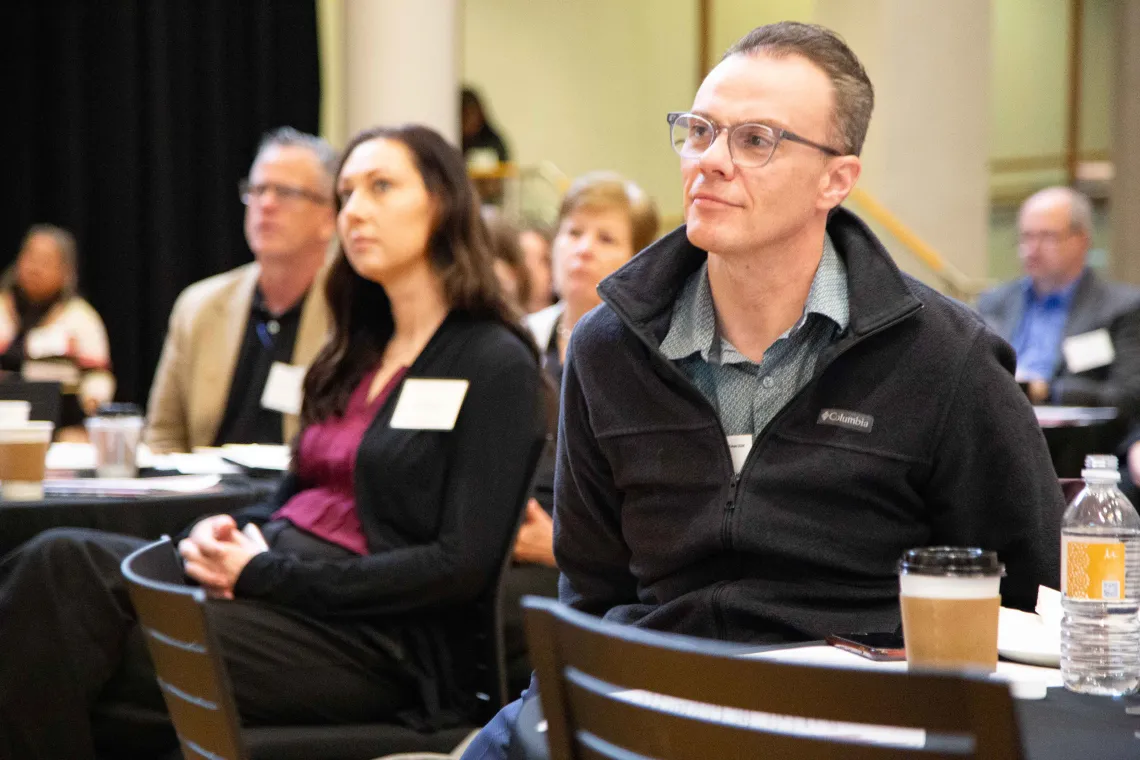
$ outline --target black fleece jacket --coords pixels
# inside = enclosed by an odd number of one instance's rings
[[[1062,495],[1032,409],[1013,379],[1014,352],[969,309],[901,274],[877,239],[857,217],[841,208],[833,213],[826,228],[848,270],[850,325],[819,359],[813,378],[759,434],[739,476],[735,477],[723,431],[711,404],[659,350],[679,289],[708,255],[688,242],[682,227],[648,248],[598,286],[604,302],[576,325],[564,374],[555,498],[555,552],[562,574],[560,598],[580,610],[648,628],[745,643],[813,639],[835,632],[893,630],[899,625],[896,561],[910,547],[941,544],[981,546],[998,552],[1009,573],[1002,583],[1003,605],[1032,610],[1039,583],[1057,587]],[[824,409],[857,414],[826,416]]]

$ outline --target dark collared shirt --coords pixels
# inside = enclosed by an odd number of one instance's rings
[[[809,292],[802,318],[771,345],[759,364],[752,362],[719,333],[706,263],[688,279],[677,299],[669,329],[660,347],[663,354],[678,365],[716,409],[726,435],[757,435],[811,378],[819,355],[827,345],[847,327],[849,316],[846,267],[836,252],[829,237],[825,237],[823,253]]]
[[[302,310],[307,293],[283,314],[273,315],[266,306],[259,287],[254,294],[244,338],[235,368],[225,412],[213,445],[229,443],[249,443],[282,444],[282,413],[262,407],[261,399],[272,365],[276,362],[291,364]]]

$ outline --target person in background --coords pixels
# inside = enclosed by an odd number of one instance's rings
[[[563,300],[527,317],[526,321],[543,355],[543,367],[555,387],[560,386],[568,338],[579,318],[601,303],[596,290],[600,282],[656,238],[659,217],[652,199],[637,185],[612,172],[596,172],[579,177],[570,187],[562,202],[553,243],[554,277]],[[509,671],[515,684],[524,684],[529,674],[519,601],[524,594],[556,596],[558,575],[554,555],[553,534],[555,443],[551,435],[535,474],[533,492],[515,543],[512,571],[508,577],[504,609]]]
[[[521,315],[526,312],[526,306],[531,298],[531,287],[530,272],[525,262],[518,229],[504,217],[500,210],[493,206],[486,205],[481,208],[481,215],[489,233],[494,265],[494,270],[504,293]]]
[[[284,126],[263,137],[247,179],[240,182],[239,193],[245,207],[244,234],[256,261],[191,285],[176,299],[149,398],[145,439],[155,453],[186,452],[196,447],[238,443],[280,444],[291,441],[298,429],[301,377],[327,338],[329,319],[323,288],[329,245],[336,231],[332,193],[337,154],[325,140]]]
[[[0,370],[21,374],[28,380],[61,380],[65,394],[59,427],[77,426],[100,405],[111,400],[115,390],[115,380],[112,374],[107,334],[101,318],[91,305],[78,294],[77,244],[71,233],[55,225],[40,224],[31,227],[25,236],[15,263],[0,278]]]
[[[532,223],[523,226],[519,234],[519,243],[522,249],[525,263],[529,273],[530,287],[530,295],[529,302],[525,304],[525,312],[532,313],[539,311],[555,303],[552,275],[551,244],[551,235],[545,226]]]
[[[466,87],[461,90],[460,100],[461,122],[461,147],[469,172],[474,175],[474,183],[482,202],[499,206],[503,201],[504,188],[502,176],[496,173],[510,158],[509,150],[499,133],[490,123],[486,110],[479,95],[473,88]]]
[[[510,154],[506,145],[499,133],[489,122],[485,108],[479,95],[473,88],[466,87],[461,90],[460,104],[461,114],[462,151],[465,159],[469,164],[473,160],[480,164],[491,163],[475,154],[474,151],[488,151],[487,156],[500,164],[510,160]]]
[[[1034,404],[1116,407],[1122,419],[1140,413],[1140,288],[1107,281],[1087,266],[1093,219],[1089,198],[1067,187],[1049,187],[1034,194],[1022,204],[1018,218],[1018,253],[1026,276],[981,294],[976,307],[989,326],[1012,345],[1017,354],[1017,378]]]
[[[308,725],[389,721],[432,729],[471,721],[477,708],[472,652],[477,601],[497,578],[545,430],[543,387],[536,348],[500,293],[474,195],[459,152],[434,131],[416,125],[363,131],[349,142],[335,182],[340,251],[328,274],[327,293],[334,331],[305,377],[302,425],[291,474],[269,503],[202,519],[177,544],[187,573],[213,596],[211,619],[245,725]],[[59,529],[43,533],[0,562],[0,651],[11,653],[0,670],[0,758],[68,758],[143,756],[133,733],[93,739],[89,713],[101,694],[131,695],[132,714],[162,711],[162,697],[146,659],[119,567],[122,558],[146,541],[92,530]]]

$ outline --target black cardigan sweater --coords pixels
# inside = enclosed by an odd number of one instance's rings
[[[511,540],[531,474],[528,466],[545,433],[540,370],[530,349],[505,326],[452,313],[437,331],[380,410],[361,440],[355,471],[356,507],[370,554],[343,560],[303,559],[271,551],[255,555],[240,574],[234,596],[277,604],[322,619],[356,619],[397,631],[413,652],[429,714],[435,713],[432,692],[439,695],[445,708],[466,701],[455,683],[464,680],[451,666],[468,656],[455,650],[477,625],[470,605],[489,589]],[[453,431],[394,430],[388,425],[405,381],[412,378],[452,378],[470,381]],[[233,513],[240,526],[250,522],[262,525],[294,493],[306,486],[291,475],[271,501]]]

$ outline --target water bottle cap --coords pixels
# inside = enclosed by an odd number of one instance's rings
[[[1084,465],[1084,469],[1089,470],[1105,470],[1118,471],[1118,461],[1116,456],[1104,454],[1090,454],[1085,456]]]
[[[905,551],[899,563],[899,573],[938,576],[950,576],[965,577],[1005,575],[1005,567],[999,560],[996,552],[974,547],[960,547],[937,546],[916,548]]]

